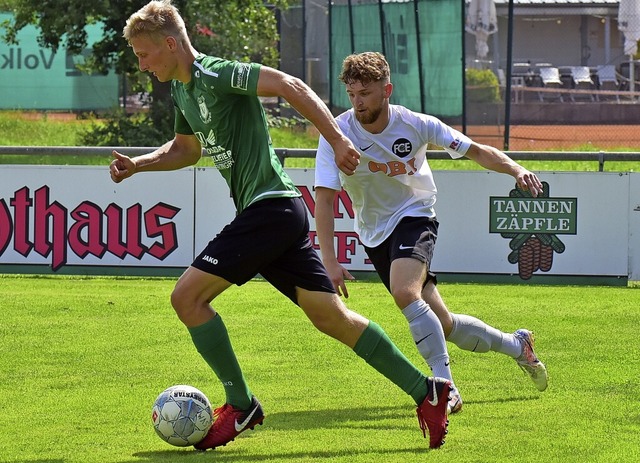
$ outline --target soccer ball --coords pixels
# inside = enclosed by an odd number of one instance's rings
[[[193,445],[201,441],[207,434],[213,421],[210,403],[206,395],[196,388],[188,385],[175,385],[164,390],[156,399],[153,406],[151,415],[154,428],[159,437],[171,445],[182,447]]]

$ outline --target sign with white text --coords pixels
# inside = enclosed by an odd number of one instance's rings
[[[0,40],[0,92],[0,108],[28,110],[38,109],[57,110],[86,110],[109,109],[117,106],[119,93],[118,76],[111,72],[106,75],[89,75],[79,70],[76,64],[82,64],[86,56],[91,55],[91,49],[86,49],[81,55],[73,55],[64,49],[64,39],[56,52],[38,44],[38,29],[32,25],[26,25],[17,35],[18,44],[8,44]],[[104,36],[100,23],[86,26],[89,47]],[[0,13],[0,23],[14,18],[12,14]]]

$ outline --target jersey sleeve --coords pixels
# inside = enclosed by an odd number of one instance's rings
[[[315,182],[315,187],[323,187],[339,191],[342,187],[340,177],[340,172],[335,162],[335,156],[332,148],[324,137],[320,136],[319,143],[316,155]]]
[[[192,135],[193,131],[180,109],[176,100],[176,88],[177,82],[172,80],[171,87],[171,95],[174,107],[174,132],[178,134],[187,135]]]
[[[445,149],[446,152],[454,159],[460,158],[464,156],[471,145],[471,139],[461,132],[446,124],[435,117],[431,118],[431,122],[434,126],[435,144]]]
[[[181,111],[178,107],[174,101],[174,132],[178,134],[185,135],[193,135],[193,131]]]
[[[442,148],[454,159],[463,157],[466,153],[472,142],[470,138],[433,116],[427,116],[424,122],[428,127],[426,131],[430,136],[429,143],[433,144]]]
[[[212,79],[211,84],[214,86],[216,93],[229,93],[256,96],[261,64],[257,63],[247,63],[236,61],[220,60],[211,67],[212,74],[205,76],[205,79]]]

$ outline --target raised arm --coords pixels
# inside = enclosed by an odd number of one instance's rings
[[[542,184],[537,175],[531,172],[510,158],[504,153],[496,148],[491,146],[473,142],[466,153],[467,157],[487,169],[510,175],[514,178],[521,189],[530,191],[533,197],[537,197],[542,191]]]
[[[315,126],[333,148],[337,166],[347,175],[352,175],[359,163],[360,155],[351,142],[340,130],[327,106],[312,89],[299,79],[270,67],[262,66],[258,82],[258,96],[276,96],[284,98],[288,103]]]

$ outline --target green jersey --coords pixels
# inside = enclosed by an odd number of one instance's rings
[[[265,113],[257,94],[257,86],[260,64],[231,61],[200,54],[192,64],[191,81],[187,84],[174,80],[171,85],[173,101],[176,107],[175,116],[175,132],[179,134],[195,135],[228,184],[238,213],[258,200],[277,197],[296,197],[301,195],[283,168],[274,151],[268,130]]]

